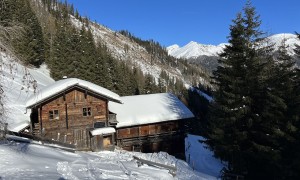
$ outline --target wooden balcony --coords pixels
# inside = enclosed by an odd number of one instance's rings
[[[116,118],[116,114],[109,114],[108,117],[109,126],[116,126],[118,122]]]

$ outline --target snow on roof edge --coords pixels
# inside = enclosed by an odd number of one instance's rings
[[[11,129],[9,127],[9,130],[15,132],[19,132],[24,129],[30,125],[30,122],[29,121],[26,121],[19,123],[17,126]]]
[[[63,79],[56,82],[46,87],[41,90],[36,94],[35,94],[30,97],[29,98],[26,103],[26,107],[29,108],[46,100],[52,97],[57,94],[58,94],[75,86],[79,86],[95,93],[101,95],[110,100],[118,103],[122,103],[122,102],[119,95],[107,89],[87,81],[75,78],[66,78],[68,79]]]
[[[102,128],[98,128],[90,131],[93,136],[97,135],[101,135],[106,134],[114,133],[117,131],[112,127],[106,127]]]
[[[123,104],[119,104],[111,102],[109,102],[109,110],[117,114],[117,121],[119,121],[116,127],[119,128],[146,124],[150,124],[170,121],[174,121],[182,119],[189,119],[194,118],[194,114],[174,95],[170,93],[159,93],[157,94],[151,94],[131,96],[127,96],[121,97]]]

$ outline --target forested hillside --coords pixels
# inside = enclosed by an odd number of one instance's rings
[[[7,43],[16,54],[25,64],[39,67],[42,63],[46,63],[50,69],[51,75],[56,80],[60,79],[64,76],[71,77],[75,77],[87,80],[112,90],[121,95],[126,95],[150,93],[164,92],[169,91],[177,94],[185,90],[184,84],[197,85],[201,82],[209,86],[209,76],[204,69],[200,66],[191,65],[183,60],[174,58],[168,55],[165,49],[158,43],[152,40],[142,40],[134,36],[127,31],[115,32],[108,29],[101,25],[91,21],[86,17],[82,17],[74,7],[66,2],[62,2],[55,0],[19,0],[15,1],[3,0],[2,3],[0,22],[2,26],[14,29],[16,33],[10,35],[5,39]],[[5,31],[0,34],[5,37]]]

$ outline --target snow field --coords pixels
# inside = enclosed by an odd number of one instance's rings
[[[164,180],[179,179],[189,179],[193,180],[204,179],[215,179],[214,177],[194,171],[185,162],[167,154],[162,152],[145,154],[136,152],[129,152],[121,150],[117,150],[113,152],[105,151],[96,153],[90,152],[80,152],[72,153],[61,150],[34,144],[11,142],[0,142],[0,177],[4,179],[88,179],[142,179],[155,180],[160,179]],[[146,165],[138,166],[136,160],[133,160],[133,156],[160,163],[171,165],[176,165],[177,169],[176,177],[173,177],[168,171],[168,170]]]

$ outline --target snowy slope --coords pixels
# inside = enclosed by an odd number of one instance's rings
[[[174,45],[167,47],[168,53],[173,56],[179,58],[181,58],[180,57],[189,59],[190,58],[194,58],[205,55],[208,56],[218,56],[218,53],[222,52],[222,49],[225,47],[226,43],[223,43],[216,46],[212,45],[206,45],[191,41],[191,42],[186,45],[182,47],[177,46],[179,45]],[[275,49],[276,51],[281,44],[284,39],[286,39],[286,45],[288,45],[288,52],[292,55],[294,54],[293,50],[295,46],[293,45],[296,44],[300,45],[300,41],[295,34],[283,33],[281,34],[276,34],[268,37],[269,41],[270,40],[269,44],[270,43],[275,45]]]
[[[213,176],[195,171],[185,162],[177,159],[163,152],[157,153],[151,153],[147,154],[135,152],[130,152],[119,150],[112,152],[105,151],[96,153],[90,152],[81,152],[71,153],[61,150],[43,146],[37,144],[17,143],[13,142],[7,143],[0,142],[0,179],[70,179],[74,180],[85,179],[125,179],[170,180],[176,179],[185,180],[193,180],[216,179],[216,176]],[[133,156],[159,163],[174,166],[177,168],[176,176],[174,177],[165,169],[144,165],[139,167]],[[211,164],[211,161],[206,162]]]
[[[90,22],[90,27],[96,42],[100,42],[105,44],[113,57],[120,60],[127,61],[127,64],[138,65],[145,74],[148,73],[157,79],[158,79],[161,72],[161,67],[156,64],[151,64],[151,58],[146,49],[135,42],[130,40],[129,38],[121,34],[99,24],[94,23]],[[79,20],[72,16],[71,17],[71,22],[80,30],[83,24]],[[167,70],[176,78],[182,75],[174,69]],[[125,47],[128,47],[128,51],[125,51]]]
[[[191,135],[189,134],[187,138],[185,140],[186,151],[185,153],[186,157],[186,161],[190,164],[191,167],[200,172],[204,172],[209,175],[216,177],[220,176],[220,172],[225,165],[226,167],[226,164],[220,161],[215,158],[213,153],[209,150],[208,146],[204,143],[200,143],[200,141],[204,141],[205,140],[203,137],[199,136]]]
[[[22,128],[26,124],[28,124],[30,112],[26,112],[25,104],[28,98],[28,97],[32,95],[34,91],[32,82],[35,80],[37,83],[37,87],[36,92],[39,92],[41,88],[55,82],[51,77],[50,79],[49,71],[45,64],[38,68],[26,68],[22,65],[17,62],[15,62],[15,58],[0,51],[0,62],[2,70],[0,74],[0,80],[3,87],[4,93],[4,101],[6,109],[5,118],[6,116],[6,121],[10,130],[17,131]]]
[[[295,48],[295,44],[296,44],[300,45],[300,41],[295,34],[283,33],[281,34],[276,34],[269,37],[270,43],[275,45],[275,49],[276,51],[281,44],[282,46],[282,41],[285,40],[287,41],[285,42],[288,47],[288,51],[290,55],[294,55],[294,53],[293,49]]]
[[[100,42],[106,45],[106,46],[113,57],[119,60],[126,61],[126,65],[131,65],[132,67],[137,66],[141,69],[144,74],[149,74],[153,76],[158,83],[158,79],[162,70],[166,71],[170,77],[181,79],[184,83],[191,84],[190,79],[186,79],[189,77],[184,77],[179,69],[173,67],[168,65],[162,65],[159,59],[153,60],[153,57],[148,53],[146,49],[138,44],[127,37],[100,24],[90,22],[89,25],[92,33],[94,37],[96,43]],[[81,29],[83,24],[79,20],[72,16],[70,16],[72,24],[78,29]],[[203,84],[209,84],[209,80],[202,77],[198,77],[199,81]]]

